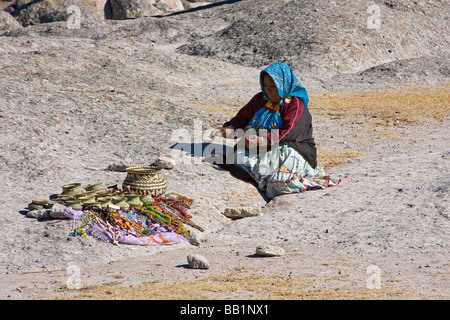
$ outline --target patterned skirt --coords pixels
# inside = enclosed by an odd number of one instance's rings
[[[320,167],[312,168],[306,160],[294,149],[286,145],[283,145],[262,154],[251,154],[246,150],[238,149],[235,153],[234,164],[246,170],[256,181],[260,190],[265,192],[268,198],[271,199],[279,195],[285,194],[298,193],[309,190],[323,189],[330,186],[334,186],[340,183],[341,179],[333,176],[327,175],[324,167]]]

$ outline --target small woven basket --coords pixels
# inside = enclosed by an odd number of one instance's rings
[[[67,184],[62,186],[63,191],[61,194],[72,194],[83,193],[87,191],[85,189],[81,187],[81,183],[70,183],[72,184]]]
[[[159,196],[165,193],[167,189],[167,183],[162,173],[162,169],[155,166],[133,166],[126,169],[127,173],[127,177],[123,182],[122,189],[125,190],[128,188],[132,191],[136,191],[142,193],[150,194],[153,196]]]

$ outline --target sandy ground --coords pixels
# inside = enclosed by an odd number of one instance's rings
[[[448,104],[450,93],[448,81],[401,82],[397,81],[363,81],[360,76],[349,74],[339,76],[304,74],[300,78],[310,94],[315,136],[319,152],[319,164],[343,180],[338,186],[329,189],[279,197],[270,202],[250,184],[236,179],[227,172],[202,162],[202,152],[174,151],[174,145],[189,147],[225,143],[206,139],[207,131],[222,124],[258,91],[258,69],[207,58],[193,57],[176,52],[176,46],[134,40],[119,35],[127,29],[101,29],[108,36],[97,38],[69,38],[58,33],[60,25],[52,24],[52,31],[46,26],[31,28],[16,36],[0,37],[1,45],[0,129],[1,200],[0,221],[0,299],[411,299],[449,299],[449,257],[450,213],[448,209],[450,154]],[[86,185],[101,181],[106,185],[121,184],[126,174],[102,170],[112,163],[148,164],[161,155],[182,155],[185,162],[164,173],[170,189],[195,200],[190,212],[195,222],[205,228],[205,233],[196,232],[200,246],[187,244],[163,247],[116,246],[91,239],[69,238],[72,220],[39,220],[27,218],[25,208],[32,199],[60,193],[62,185],[76,181]],[[260,216],[231,221],[222,214],[226,207],[261,207]],[[258,244],[270,244],[285,248],[286,255],[264,259],[254,255]],[[203,254],[212,263],[208,271],[187,268],[187,254]],[[195,130],[199,122],[203,131],[198,135]],[[134,22],[125,22],[130,31]]]

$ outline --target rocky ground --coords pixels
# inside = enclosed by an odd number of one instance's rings
[[[450,154],[448,140],[449,62],[448,1],[368,1],[350,2],[266,0],[263,8],[254,0],[218,2],[206,8],[164,16],[124,20],[82,21],[80,29],[69,29],[64,21],[9,28],[0,38],[1,71],[0,84],[0,166],[1,170],[0,201],[0,296],[4,299],[45,299],[54,297],[164,299],[192,298],[233,299],[252,298],[297,299],[306,298],[449,299],[449,221],[448,200]],[[208,139],[209,132],[227,120],[259,90],[258,76],[262,67],[275,61],[289,62],[310,94],[315,136],[319,151],[319,164],[327,167],[329,173],[341,177],[341,185],[329,189],[279,197],[270,202],[252,186],[211,165],[202,162],[204,148],[210,144],[221,145],[227,141]],[[127,174],[103,170],[110,164],[149,164],[162,155],[178,159],[175,169],[164,171],[170,190],[195,199],[190,213],[205,232],[195,232],[201,245],[177,245],[170,247],[115,246],[90,239],[71,238],[72,221],[27,219],[26,207],[32,199],[59,193],[67,182],[121,184]],[[261,215],[233,221],[224,216],[225,208],[261,207]],[[254,254],[259,244],[270,244],[285,249],[284,256],[260,258]],[[381,9],[381,29],[367,29],[368,8],[373,2]],[[187,268],[187,255],[200,254],[208,258],[211,268],[204,270]],[[67,289],[71,273],[67,266],[77,266],[82,289]],[[375,290],[368,284],[379,269],[381,287]]]

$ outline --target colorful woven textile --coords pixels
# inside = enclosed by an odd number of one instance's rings
[[[309,190],[322,189],[339,184],[341,180],[336,177],[327,175],[323,167],[312,168],[304,158],[294,149],[286,145],[282,145],[263,154],[250,154],[245,150],[237,150],[235,156],[235,165],[239,166],[246,170],[258,183],[258,188],[266,193],[267,197],[270,199],[283,194],[298,193]]]

